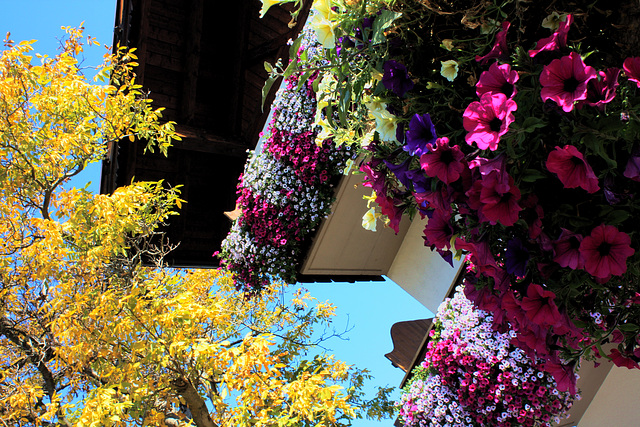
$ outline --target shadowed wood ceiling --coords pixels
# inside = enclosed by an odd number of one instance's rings
[[[273,6],[264,18],[259,18],[261,0],[248,0],[225,2],[198,0],[117,0],[114,43],[136,48],[138,57],[137,80],[149,94],[155,107],[164,107],[163,119],[177,122],[176,131],[183,139],[170,148],[168,158],[158,154],[143,154],[145,141],[122,141],[112,148],[108,158],[102,163],[101,192],[110,193],[116,188],[132,181],[163,180],[170,186],[182,185],[182,198],[186,200],[180,215],[172,218],[166,230],[170,242],[179,243],[178,249],[171,254],[168,261],[175,266],[218,266],[218,260],[211,255],[218,250],[231,225],[223,213],[234,209],[237,183],[244,166],[247,150],[254,148],[268,115],[268,107],[275,93],[276,83],[265,105],[265,112],[261,112],[262,88],[267,76],[263,65],[265,61],[273,63],[280,57],[285,64],[288,56],[287,41],[297,36],[308,14],[308,6],[301,14],[299,21],[290,28],[290,14],[280,6]]]

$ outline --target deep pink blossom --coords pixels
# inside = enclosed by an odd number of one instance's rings
[[[571,145],[567,145],[563,147],[556,146],[554,151],[550,153],[546,162],[546,166],[549,171],[556,174],[565,188],[575,188],[580,187],[590,193],[594,193],[600,189],[597,178],[594,173],[591,167],[586,161],[582,153],[575,147]]]
[[[584,267],[584,258],[579,250],[580,245],[583,239],[582,235],[574,233],[566,229],[563,229],[558,239],[553,242],[554,254],[555,254],[553,260],[561,266],[573,269],[580,269]]]
[[[519,216],[519,212],[523,209],[518,205],[521,195],[520,190],[516,187],[513,178],[509,176],[508,186],[503,185],[500,178],[500,174],[495,172],[482,179],[482,189],[480,195],[480,201],[483,205],[482,212],[487,219],[493,224],[499,222],[505,226],[510,226],[515,224]]]
[[[619,367],[626,367],[629,369],[640,368],[637,362],[621,354],[619,350],[613,348],[609,356],[614,364]]]
[[[485,93],[504,93],[508,98],[512,98],[517,92],[515,85],[519,78],[517,71],[511,69],[510,64],[499,64],[496,62],[490,66],[489,70],[482,73],[476,86],[476,94],[480,97]]]
[[[539,284],[530,284],[527,289],[527,295],[522,299],[521,306],[525,312],[528,319],[535,324],[542,327],[549,326],[553,326],[561,321],[561,316],[554,301],[555,297],[554,293],[544,289]]]
[[[428,221],[424,231],[425,246],[434,246],[440,249],[451,247],[451,239],[453,235],[453,230],[449,222],[449,216],[445,213],[439,210],[436,210],[433,215]]]
[[[590,106],[596,107],[603,111],[604,105],[612,101],[615,97],[616,89],[619,85],[618,78],[620,72],[620,68],[610,68],[605,71],[598,71],[596,77],[588,82],[587,87],[587,98],[579,104],[580,107],[583,103]]]
[[[572,52],[567,56],[553,60],[550,64],[544,67],[540,77],[540,82],[543,87],[541,91],[541,97],[543,101],[550,99],[557,103],[566,112],[573,110],[575,101],[585,100],[587,97],[587,85],[590,80],[596,78],[596,70],[592,67],[585,65],[579,54]]]
[[[508,99],[504,93],[486,93],[481,96],[480,101],[474,101],[467,107],[463,115],[463,126],[468,133],[465,137],[465,141],[470,145],[475,142],[478,147],[483,150],[488,149],[492,151],[496,150],[501,136],[505,134],[508,130],[509,125],[514,121],[513,111],[517,110],[517,104],[512,99]]]
[[[576,377],[573,368],[570,366],[565,365],[559,362],[549,361],[543,364],[543,369],[553,376],[558,386],[558,391],[569,391],[573,395],[575,395],[577,391],[576,386]]]
[[[565,20],[560,23],[557,31],[548,37],[538,41],[535,49],[529,50],[529,56],[532,57],[543,51],[554,51],[560,49],[565,49],[567,37],[570,26],[573,21],[572,15],[567,15]]]
[[[638,87],[640,87],[640,57],[630,57],[626,58],[623,64],[623,68],[628,79],[629,80],[635,82]]]
[[[614,226],[601,224],[593,229],[591,235],[584,237],[580,245],[579,250],[585,260],[585,269],[588,273],[597,278],[607,278],[611,275],[621,275],[625,273],[627,269],[626,261],[628,257],[634,254],[635,250],[630,247],[631,240],[628,234],[621,232]]]
[[[449,146],[449,141],[447,137],[443,137],[436,140],[435,146],[431,146],[427,152],[420,157],[420,165],[427,175],[431,177],[436,177],[446,184],[452,183],[458,180],[463,170],[466,166],[464,162],[464,155],[457,145],[452,147]]]
[[[507,59],[509,55],[508,47],[506,41],[507,32],[510,26],[510,21],[504,21],[501,26],[501,30],[497,34],[495,43],[490,52],[485,55],[481,57],[476,54],[476,61],[482,63],[480,64],[485,65],[492,59]]]

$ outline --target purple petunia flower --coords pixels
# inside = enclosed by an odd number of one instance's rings
[[[429,112],[423,115],[417,114],[413,116],[409,124],[409,130],[407,133],[406,145],[402,148],[413,156],[419,156],[426,152],[427,152],[427,147],[434,144],[437,138],[435,126],[431,120]]]
[[[628,234],[619,231],[615,226],[602,224],[592,230],[591,235],[584,237],[580,245],[579,250],[585,260],[585,270],[594,277],[601,278],[608,278],[612,275],[621,275],[625,273],[627,269],[626,261],[628,257],[634,254],[635,250],[630,246],[631,240]]]
[[[496,151],[500,137],[506,133],[510,124],[514,121],[513,111],[517,110],[517,105],[514,100],[509,99],[502,93],[486,93],[481,96],[480,101],[473,102],[468,106],[463,115],[463,126],[468,133],[465,137],[465,141],[470,145],[475,142],[479,149]]]
[[[518,277],[524,277],[526,273],[526,269],[530,256],[529,250],[525,247],[520,239],[516,237],[511,239],[508,241],[505,255],[505,265],[507,273],[512,274]]]
[[[541,91],[541,97],[543,101],[550,99],[557,103],[566,112],[573,111],[575,101],[584,100],[587,98],[587,85],[590,80],[596,78],[596,70],[592,67],[585,65],[579,54],[572,52],[567,56],[553,60],[550,64],[544,67],[540,77],[540,82],[543,87]]]
[[[383,84],[386,89],[390,90],[398,96],[403,97],[407,91],[413,89],[414,85],[413,81],[409,78],[407,69],[405,65],[394,60],[388,60],[383,65],[383,69],[384,71],[382,81]]]
[[[631,156],[630,156],[623,174],[626,177],[635,181],[640,182],[640,145],[635,144],[632,149]]]

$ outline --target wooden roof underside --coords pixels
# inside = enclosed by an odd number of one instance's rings
[[[158,154],[143,154],[144,142],[121,142],[111,150],[109,158],[103,163],[101,192],[108,193],[134,179],[138,181],[163,179],[171,186],[182,185],[182,198],[187,200],[179,216],[173,217],[167,231],[170,241],[181,242],[168,261],[177,266],[218,266],[218,260],[211,256],[220,246],[230,227],[230,222],[222,213],[234,209],[238,178],[243,169],[247,150],[254,148],[268,115],[268,107],[275,94],[276,84],[265,104],[265,112],[261,112],[262,88],[267,76],[263,62],[275,63],[280,57],[286,64],[288,53],[287,40],[295,38],[300,31],[308,13],[308,5],[297,24],[289,29],[290,14],[280,6],[272,7],[264,18],[259,18],[261,0],[246,0],[234,2],[214,2],[202,0],[117,0],[114,44],[135,47],[138,58],[137,81],[149,94],[155,107],[164,107],[163,119],[175,121],[177,133],[183,138],[170,149],[168,159]]]

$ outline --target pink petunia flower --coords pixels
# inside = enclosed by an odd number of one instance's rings
[[[584,237],[580,245],[579,250],[585,260],[585,269],[588,273],[597,278],[607,278],[611,275],[621,275],[625,273],[627,269],[626,261],[628,257],[634,254],[635,250],[630,247],[631,240],[627,233],[621,232],[614,226],[601,224],[593,229],[591,235]]]
[[[580,107],[584,104],[595,107],[603,111],[605,104],[609,103],[615,98],[616,88],[619,86],[618,79],[620,72],[620,68],[610,68],[605,71],[598,71],[597,78],[590,80],[587,86],[587,96],[585,100],[579,102],[578,107]]]
[[[535,324],[542,327],[549,326],[553,326],[561,321],[561,315],[554,301],[555,297],[554,293],[544,289],[539,284],[530,284],[527,289],[527,295],[522,299],[521,306],[529,320]]]
[[[490,174],[482,180],[482,187],[480,195],[480,201],[483,205],[482,210],[483,215],[488,219],[491,224],[500,223],[505,226],[511,226],[515,224],[519,217],[519,213],[522,209],[518,203],[521,196],[520,190],[516,187],[513,178],[509,176],[508,186],[504,185],[497,172]]]
[[[629,369],[639,368],[640,367],[637,362],[621,354],[619,350],[613,348],[609,356],[614,364],[619,367],[626,367]]]
[[[485,93],[503,93],[509,98],[513,98],[517,92],[515,85],[519,78],[517,71],[511,69],[509,64],[499,64],[496,62],[490,66],[489,70],[482,73],[476,86],[476,94],[480,97]]]
[[[587,85],[590,80],[596,78],[596,70],[592,67],[585,65],[579,54],[572,52],[567,56],[553,60],[550,64],[544,67],[540,77],[540,82],[543,87],[541,91],[541,97],[543,101],[550,99],[557,103],[566,112],[573,111],[575,101],[585,100],[587,97]]]
[[[563,267],[568,267],[574,270],[584,268],[584,258],[579,250],[580,245],[583,239],[582,235],[574,233],[568,230],[563,228],[559,238],[553,242],[554,253],[555,255],[553,259],[558,264]]]
[[[571,145],[567,145],[563,147],[556,146],[554,151],[550,153],[546,162],[546,166],[549,171],[556,174],[565,188],[575,188],[579,187],[584,189],[590,193],[594,193],[600,189],[597,178],[594,173],[591,167],[586,161],[582,153],[575,147]]]
[[[496,37],[496,41],[490,52],[485,55],[481,57],[476,54],[476,61],[482,63],[480,64],[485,65],[492,59],[504,59],[508,58],[509,54],[508,47],[506,41],[507,32],[510,26],[510,22],[505,20],[502,24],[502,29],[497,33]]]
[[[505,134],[508,130],[509,125],[514,121],[513,111],[517,110],[517,104],[511,99],[507,99],[506,95],[502,93],[486,93],[481,96],[480,101],[474,101],[468,106],[463,115],[463,126],[468,133],[465,137],[465,141],[470,145],[475,142],[478,147],[483,150],[488,149],[492,151],[496,150],[501,136]]]
[[[436,209],[432,217],[428,221],[424,231],[425,246],[434,246],[439,249],[451,247],[451,239],[453,235],[453,229],[450,224],[448,215],[440,210]]]
[[[529,50],[529,56],[532,58],[542,51],[552,51],[565,48],[569,28],[573,20],[572,15],[567,15],[565,20],[559,24],[558,30],[548,37],[538,41],[535,49]]]
[[[638,87],[640,87],[640,57],[630,57],[626,58],[623,64],[623,68],[628,79],[629,80],[635,82]]]
[[[427,175],[431,177],[436,177],[446,184],[452,183],[456,181],[460,178],[462,172],[466,165],[464,163],[464,155],[458,146],[450,147],[448,137],[437,138],[434,146],[429,147],[429,151],[424,154],[420,157],[420,165]]]

